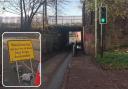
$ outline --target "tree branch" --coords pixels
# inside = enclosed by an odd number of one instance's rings
[[[23,9],[25,16],[25,21],[26,19],[27,16],[25,6],[26,8],[25,3],[25,1],[23,0]]]
[[[40,2],[40,3],[33,13],[32,12],[30,16],[30,20],[31,22],[34,16],[37,12],[41,6],[42,5],[46,2],[44,1],[42,2]]]

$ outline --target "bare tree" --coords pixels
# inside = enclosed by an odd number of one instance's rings
[[[11,0],[6,4],[5,9],[5,11],[8,12],[16,14],[21,15],[21,31],[30,31],[31,29],[31,27],[32,21],[34,17],[39,10],[41,6],[45,4],[45,0]]]
[[[23,24],[24,22],[23,27],[23,31],[30,31],[31,29],[31,27],[32,21],[36,13],[37,13],[41,6],[42,5],[45,3],[45,0],[33,0],[25,1],[27,0],[23,0],[21,1],[23,6],[21,6],[23,7],[19,9],[23,9],[23,13],[24,17],[23,15],[24,19],[23,20],[21,19],[23,22],[24,20]],[[21,10],[21,12],[22,12],[22,11]]]
[[[48,24],[47,15],[47,7],[49,7],[53,8],[53,7],[63,3],[66,1],[64,0],[9,0],[9,2],[5,5],[5,9],[3,9],[7,12],[8,12],[20,15],[21,17],[21,31],[31,31],[31,27],[34,16],[40,12],[42,12],[41,7],[42,5],[44,9],[42,14],[44,14],[43,18],[44,20],[43,22],[47,24]],[[56,2],[56,1],[58,1],[57,5]]]

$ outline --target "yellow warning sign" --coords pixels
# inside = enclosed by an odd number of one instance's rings
[[[34,53],[32,45],[32,41],[30,40],[9,40],[8,43],[9,52],[10,58],[10,62],[18,61],[27,60],[34,59]]]

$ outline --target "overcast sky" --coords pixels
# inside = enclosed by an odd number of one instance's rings
[[[81,7],[80,9],[81,3],[80,5],[80,0],[67,0],[70,2],[66,4],[68,5],[65,5],[64,9],[62,14],[69,16],[69,15],[72,16],[81,16],[82,14]]]
[[[67,16],[81,16],[82,14],[80,6],[82,6],[80,4],[80,0],[66,0],[69,1],[65,4],[67,5],[61,6],[63,7],[59,9],[58,15]],[[6,17],[9,16],[14,16],[14,17],[18,15],[10,13],[7,12],[1,11],[0,11],[0,16]],[[53,15],[54,13],[52,11],[48,11],[49,15]]]

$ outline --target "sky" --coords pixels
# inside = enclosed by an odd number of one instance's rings
[[[67,6],[66,4],[63,10],[62,14],[69,16],[81,16],[82,14],[81,7],[80,9],[81,3],[80,5],[80,0],[66,0],[70,3],[67,3]]]
[[[81,16],[82,14],[82,12],[80,7],[81,3],[80,5],[80,0],[67,0],[66,4],[63,6],[64,5],[60,6],[60,10],[59,8],[60,12],[59,11],[58,15],[67,16]],[[14,15],[14,17],[18,15],[10,13],[7,12],[1,11],[0,11],[0,16],[5,17],[13,17]],[[49,12],[48,11],[49,15],[53,15],[53,12]]]

